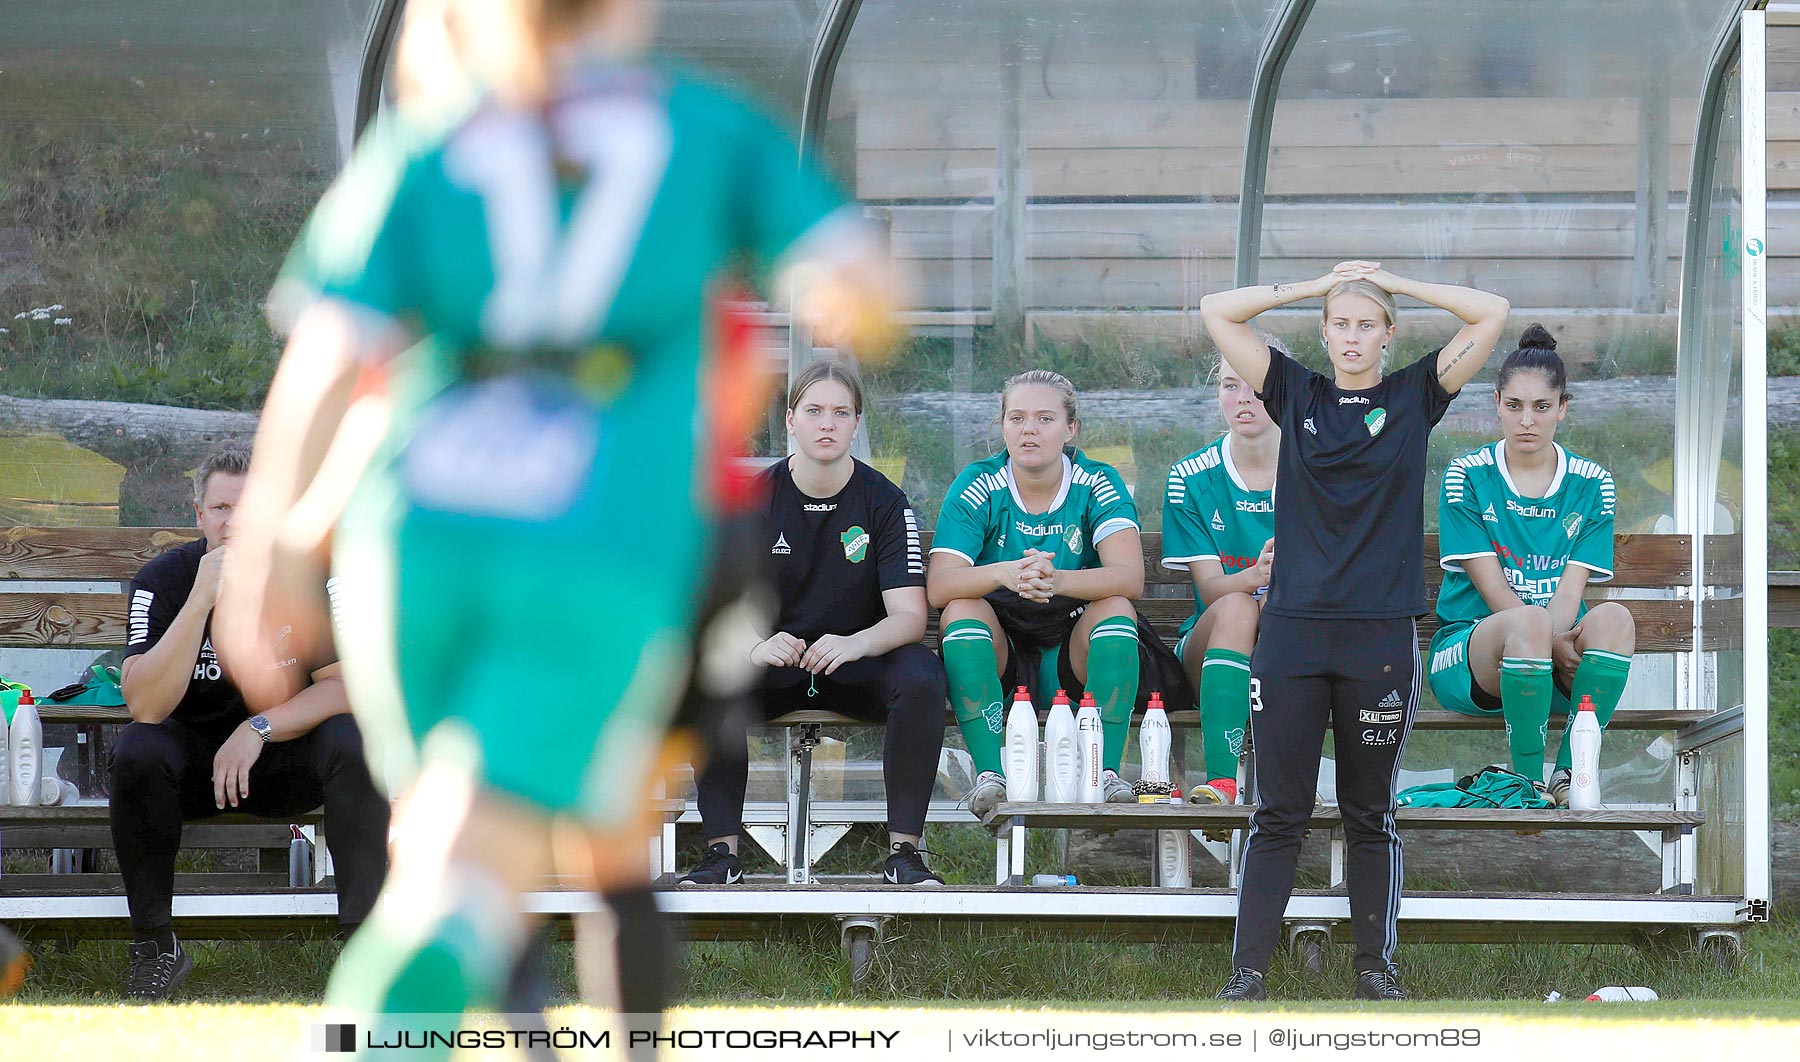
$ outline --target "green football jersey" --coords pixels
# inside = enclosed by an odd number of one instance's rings
[[[1255,566],[1265,543],[1274,536],[1274,492],[1249,490],[1232,461],[1230,432],[1177,462],[1169,471],[1163,507],[1162,566],[1186,572],[1193,561],[1218,560],[1227,575]],[[1205,610],[1197,598],[1195,614],[1182,625],[1184,634]]]
[[[1557,469],[1545,497],[1525,497],[1516,490],[1506,464],[1504,442],[1495,442],[1450,461],[1444,476],[1439,508],[1440,564],[1445,571],[1436,612],[1445,623],[1477,621],[1492,612],[1465,572],[1462,562],[1473,557],[1496,556],[1513,591],[1527,604],[1548,605],[1568,564],[1576,564],[1591,570],[1590,583],[1611,580],[1616,495],[1614,482],[1608,470],[1557,445]]]
[[[1139,528],[1135,504],[1118,470],[1071,447],[1064,450],[1062,487],[1047,511],[1033,514],[1020,500],[1011,476],[1007,452],[970,464],[951,485],[941,509],[931,552],[952,552],[977,566],[1020,558],[1028,548],[1054,554],[1057,569],[1076,570],[1102,566],[1097,545],[1118,530]]]
[[[370,132],[304,229],[270,300],[278,324],[320,299],[347,306],[372,327],[421,341],[392,366],[394,417],[389,450],[372,474],[388,474],[398,496],[432,511],[615,528],[619,512],[656,513],[665,528],[643,544],[661,554],[693,544],[665,538],[695,510],[700,465],[715,446],[704,406],[711,312],[729,272],[765,280],[798,243],[829,243],[858,224],[829,182],[798,162],[794,143],[766,118],[722,91],[662,66],[596,64],[570,78],[545,116],[485,100],[454,120],[431,126],[390,117]],[[530,387],[480,387],[482,380],[531,380]]]

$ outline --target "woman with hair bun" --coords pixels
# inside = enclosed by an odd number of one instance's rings
[[[1440,565],[1446,572],[1435,610],[1441,622],[1430,647],[1429,682],[1443,707],[1468,715],[1503,716],[1513,770],[1542,785],[1548,721],[1553,712],[1566,715],[1584,694],[1593,700],[1597,722],[1604,728],[1624,691],[1635,643],[1635,624],[1626,606],[1609,601],[1588,609],[1582,597],[1587,585],[1611,580],[1616,488],[1608,470],[1554,442],[1568,409],[1567,373],[1553,337],[1541,324],[1531,324],[1501,366],[1494,394],[1502,438],[1452,460],[1445,471],[1439,505]],[[1565,731],[1547,789],[1556,805],[1568,806],[1571,754]]]
[[[1422,500],[1429,432],[1491,354],[1509,310],[1506,299],[1477,290],[1400,278],[1371,262],[1347,261],[1310,283],[1239,288],[1206,296],[1201,307],[1204,323],[1225,360],[1253,387],[1280,431],[1274,567],[1251,664],[1251,724],[1258,792],[1243,869],[1232,974],[1219,999],[1266,999],[1264,982],[1294,882],[1301,840],[1313,812],[1324,733],[1334,733],[1337,794],[1348,844],[1347,880],[1354,938],[1357,999],[1405,999],[1392,958],[1403,875],[1401,841],[1394,824],[1396,778],[1420,689],[1415,621],[1425,613]],[[1249,321],[1267,309],[1323,296],[1321,330],[1333,371],[1330,376],[1313,372],[1261,340]],[[1448,345],[1386,376],[1386,351],[1396,331],[1395,294],[1448,310],[1464,323]]]

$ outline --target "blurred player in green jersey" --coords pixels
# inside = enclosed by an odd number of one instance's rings
[[[1567,374],[1554,340],[1542,325],[1531,325],[1501,367],[1494,395],[1503,438],[1452,460],[1446,468],[1439,505],[1440,564],[1446,571],[1435,609],[1442,623],[1430,646],[1429,682],[1441,705],[1456,712],[1504,717],[1512,769],[1542,785],[1548,720],[1553,712],[1566,715],[1584,694],[1592,697],[1598,723],[1604,728],[1624,691],[1635,643],[1635,627],[1628,609],[1614,601],[1588,608],[1582,599],[1586,587],[1612,578],[1616,491],[1612,475],[1597,463],[1570,452],[1553,440],[1568,410]],[[1556,803],[1567,806],[1571,751],[1564,736],[1547,789]]]
[[[642,841],[664,733],[687,681],[717,534],[718,466],[762,410],[766,391],[715,359],[708,308],[738,267],[766,288],[793,292],[796,316],[822,339],[871,347],[885,336],[886,273],[876,243],[826,180],[797,164],[794,144],[756,110],[682,71],[644,61],[656,5],[644,0],[431,0],[408,13],[398,112],[370,132],[303,232],[271,296],[272,314],[291,335],[259,428],[229,604],[257,626],[234,650],[253,686],[256,657],[282,627],[303,647],[318,603],[307,596],[325,557],[370,590],[342,609],[344,670],[378,770],[407,790],[396,816],[393,872],[379,909],[348,949],[332,984],[332,1003],[384,1013],[453,1015],[498,1002],[529,927],[518,897],[573,864],[602,890],[644,877]]]

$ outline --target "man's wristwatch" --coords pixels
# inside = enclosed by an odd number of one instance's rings
[[[248,719],[248,724],[261,738],[264,743],[268,743],[272,739],[273,729],[272,725],[265,715],[259,714]]]

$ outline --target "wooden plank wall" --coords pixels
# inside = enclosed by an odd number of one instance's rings
[[[1636,99],[1354,99],[1285,101],[1276,111],[1262,271],[1271,278],[1313,277],[1343,257],[1380,257],[1398,270],[1501,290],[1519,306],[1576,309],[1634,305],[1640,120]],[[1025,108],[1028,183],[1026,299],[1034,309],[1184,309],[1230,282],[1246,104],[1241,100],[1110,99],[1097,90],[1094,99],[1030,99]],[[847,109],[855,144],[851,166],[856,193],[872,214],[891,225],[895,253],[914,267],[921,308],[986,309],[992,286],[990,210],[981,200],[994,194],[998,104],[949,97],[951,76],[941,71],[911,99],[887,85]],[[1800,305],[1800,202],[1783,203],[1782,194],[1800,190],[1800,90],[1769,95],[1770,299],[1775,307]],[[1696,104],[1679,98],[1669,105],[1668,187],[1678,197],[1666,218],[1665,304],[1673,307]]]

